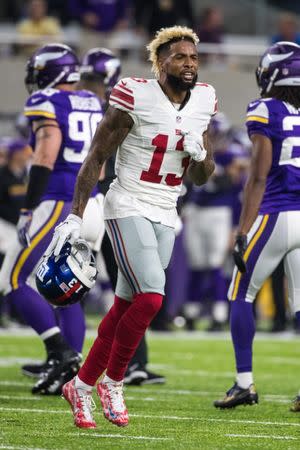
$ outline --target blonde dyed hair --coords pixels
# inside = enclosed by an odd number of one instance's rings
[[[177,26],[166,28],[161,28],[156,34],[153,40],[148,44],[147,49],[149,52],[149,59],[152,63],[152,70],[157,78],[159,77],[158,51],[159,47],[164,44],[168,43],[174,39],[182,39],[187,38],[193,41],[196,46],[199,41],[199,39],[195,32],[191,29],[187,27]]]

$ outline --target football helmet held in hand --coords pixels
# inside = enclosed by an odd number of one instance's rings
[[[36,271],[36,284],[39,292],[48,302],[54,306],[64,307],[75,303],[81,300],[84,294],[88,292],[95,284],[97,274],[97,270],[95,266],[95,260],[91,250],[87,242],[82,239],[79,239],[72,244],[68,242],[64,244],[58,256],[55,256],[53,251],[49,256],[43,258]]]

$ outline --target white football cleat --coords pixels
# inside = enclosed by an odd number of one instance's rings
[[[83,389],[77,389],[75,386],[75,378],[62,386],[62,397],[66,399],[69,403],[73,412],[74,422],[75,425],[80,428],[96,428],[96,423],[93,418],[92,413],[96,406],[92,397],[92,391],[88,391]]]
[[[114,424],[118,426],[127,426],[129,421],[128,412],[124,401],[123,392],[123,381],[117,382],[113,381],[105,382],[101,381],[97,386],[97,393],[99,396],[102,405],[105,418]]]

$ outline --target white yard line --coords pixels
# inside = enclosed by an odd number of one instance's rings
[[[33,396],[26,396],[8,395],[2,395],[1,393],[0,398],[0,399],[7,400],[20,400],[37,401],[41,401],[42,399],[41,397]]]
[[[231,341],[231,336],[229,331],[225,332],[208,333],[204,331],[199,331],[191,332],[185,331],[155,332],[149,330],[148,335],[151,340],[171,340],[182,341],[186,340],[189,341],[193,340],[216,341]],[[299,337],[296,336],[293,331],[286,331],[277,335],[265,332],[257,332],[254,340],[269,341],[299,341]],[[22,328],[16,327],[12,327],[5,329],[0,329],[0,336],[8,336],[17,337],[21,336],[36,337],[36,333],[31,328],[23,327]],[[97,330],[95,326],[95,330],[87,330],[86,337],[91,338],[95,338],[97,334]]]
[[[4,444],[0,444],[0,449],[13,450],[47,450],[49,449],[35,448],[31,448],[26,446],[26,447],[13,446],[9,446]]]
[[[150,419],[159,419],[176,420],[180,421],[180,420],[208,422],[231,423],[254,424],[264,425],[269,426],[269,425],[284,426],[300,427],[300,422],[275,422],[269,421],[249,420],[227,419],[209,418],[181,416],[155,415],[134,414],[130,414],[131,417],[145,418]],[[64,414],[71,412],[68,410],[57,410],[25,408],[20,408],[0,407],[0,411],[22,412],[26,412],[48,414]]]
[[[242,434],[224,434],[225,437],[244,438],[263,439],[267,439],[286,440],[298,440],[298,438],[291,436],[284,436],[272,435],[268,435]]]
[[[158,437],[142,436],[123,435],[119,434],[106,434],[92,433],[94,434],[88,433],[86,433],[82,432],[84,433],[79,433],[77,436],[80,438],[82,436],[96,437],[109,438],[117,438],[132,440],[146,440],[161,441],[174,440],[171,438]],[[73,437],[74,437],[74,434],[69,433],[68,436]]]
[[[206,391],[180,390],[159,388],[155,390],[151,387],[137,387],[132,386],[128,387],[125,387],[126,395],[127,400],[152,401],[157,401],[157,399],[150,396],[141,398],[141,393],[150,394],[154,396],[159,396],[159,400],[163,401],[165,400],[162,395],[167,395],[173,396],[175,395],[207,397],[216,397],[224,395],[224,392]],[[286,395],[266,394],[261,396],[262,399],[267,402],[282,403],[290,403],[293,398]],[[33,385],[28,383],[22,382],[18,382],[6,380],[1,380],[0,385],[7,386],[22,386],[30,388]],[[5,395],[0,395],[0,399],[12,399],[35,400],[40,400],[43,398],[32,396],[24,397]]]

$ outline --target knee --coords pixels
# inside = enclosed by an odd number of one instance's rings
[[[142,282],[141,289],[145,292],[155,292],[163,294],[164,292],[165,283],[166,279],[164,270],[161,268],[156,267],[152,267],[147,269],[147,271],[145,271],[144,278]]]
[[[161,307],[163,299],[163,296],[160,294],[150,292],[152,293],[145,293],[137,294],[134,296],[134,300],[137,306],[138,305],[139,305],[146,317],[151,318],[155,316],[158,312]]]

